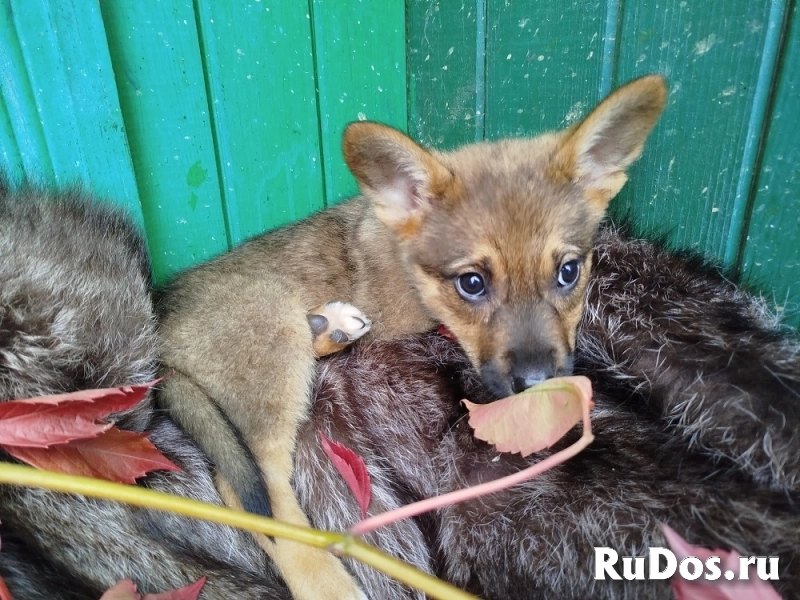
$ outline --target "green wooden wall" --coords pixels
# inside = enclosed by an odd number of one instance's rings
[[[342,161],[339,136],[348,121],[373,118],[404,129],[426,144],[445,149],[476,140],[532,134],[573,123],[619,83],[648,72],[661,72],[670,79],[670,104],[614,209],[617,215],[632,215],[644,230],[666,234],[673,246],[696,249],[738,271],[763,291],[794,326],[800,324],[800,195],[800,153],[797,142],[800,119],[800,26],[796,0],[406,0],[156,0],[0,0],[0,167],[14,182],[25,178],[61,184],[80,181],[95,192],[127,206],[146,229],[158,281],[264,230],[286,223],[355,193],[355,186]]]

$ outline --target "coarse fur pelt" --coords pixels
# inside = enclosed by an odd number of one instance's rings
[[[771,319],[763,304],[697,261],[605,228],[597,239],[594,274],[579,335],[576,370],[591,378],[595,391],[594,444],[566,464],[514,489],[395,524],[366,537],[383,549],[487,599],[614,598],[672,598],[668,582],[595,582],[593,546],[609,546],[623,555],[643,555],[650,546],[665,546],[658,523],[667,523],[690,542],[713,548],[736,548],[741,554],[780,556],[780,580],[774,584],[786,599],[800,596],[800,342]],[[144,244],[125,216],[74,191],[54,195],[31,189],[0,196],[0,399],[144,382],[155,376],[159,344],[150,295],[149,267]],[[361,343],[320,363],[312,416],[300,432],[294,485],[315,526],[343,530],[359,518],[355,502],[319,447],[318,430],[356,450],[366,460],[372,480],[372,513],[514,472],[552,452],[540,452],[526,459],[498,453],[472,437],[458,400],[488,401],[489,397],[456,344],[434,333],[394,342]],[[117,580],[132,577],[142,592],[163,591],[208,576],[202,599],[290,598],[286,588],[250,535],[226,527],[153,511],[45,491],[0,485],[0,573],[17,599],[96,599]],[[142,485],[220,504],[207,458],[148,399],[118,418],[121,426],[151,432],[150,439],[184,470],[150,474]],[[421,595],[364,566],[348,563],[374,600],[422,599]],[[553,452],[576,439],[577,431],[554,448]]]

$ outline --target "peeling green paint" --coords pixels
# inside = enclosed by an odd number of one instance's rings
[[[198,160],[191,166],[187,172],[186,180],[188,185],[196,189],[205,182],[208,177],[208,170],[203,168],[201,165],[201,160]],[[196,205],[196,199],[195,201],[195,207]]]

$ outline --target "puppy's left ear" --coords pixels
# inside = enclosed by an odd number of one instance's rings
[[[376,215],[385,224],[403,236],[413,235],[420,221],[447,192],[454,180],[454,174],[433,155],[402,133],[388,126],[370,122],[357,122],[349,125],[344,132],[343,149],[345,160],[358,182],[362,193],[372,201]]]
[[[626,169],[641,155],[645,141],[659,117],[666,103],[667,91],[664,79],[658,75],[650,75],[633,81],[618,89],[604,100],[577,126],[567,131],[562,145],[555,157],[557,167],[571,180],[584,188],[586,197],[599,209],[604,210],[609,202],[621,189],[627,180]]]

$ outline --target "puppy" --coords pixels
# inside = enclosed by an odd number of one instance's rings
[[[440,323],[452,331],[493,396],[515,394],[549,377],[572,373],[577,327],[582,315],[595,237],[607,206],[627,180],[625,170],[640,156],[645,140],[665,106],[666,88],[661,76],[648,76],[627,84],[608,97],[578,126],[532,139],[473,144],[450,153],[428,151],[393,129],[373,123],[352,123],[344,134],[344,156],[364,195],[290,226],[255,238],[223,256],[180,275],[165,291],[159,306],[163,367],[168,374],[160,400],[173,418],[211,458],[217,468],[219,489],[227,504],[301,525],[308,522],[292,490],[293,457],[298,429],[307,417],[316,358],[339,350],[368,333],[372,339],[391,339],[428,330]],[[342,565],[329,553],[284,540],[259,537],[259,543],[274,560],[297,600],[351,599],[364,597]]]

